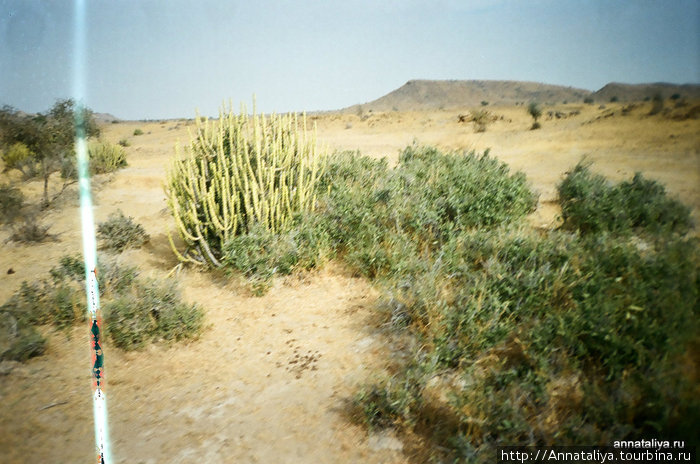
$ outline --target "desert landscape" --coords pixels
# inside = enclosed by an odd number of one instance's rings
[[[122,350],[105,341],[106,390],[114,463],[179,463],[224,462],[259,463],[425,463],[428,438],[404,428],[365,427],[353,417],[351,403],[364,386],[396,373],[396,360],[411,353],[405,336],[392,331],[380,306],[384,288],[336,256],[311,269],[274,276],[265,294],[256,296],[240,273],[181,264],[169,245],[168,232],[178,235],[163,186],[177,146],[187,145],[196,126],[194,119],[127,121],[101,115],[101,140],[123,145],[128,167],[92,177],[95,223],[102,223],[119,210],[142,226],[151,238],[143,246],[116,253],[98,249],[98,255],[124,266],[135,266],[142,278],[178,281],[184,301],[204,309],[204,326],[197,337],[186,341],[149,343],[137,350]],[[431,146],[446,152],[483,152],[525,174],[529,188],[537,195],[536,209],[525,217],[525,226],[544,234],[563,225],[558,186],[580,160],[591,163],[591,171],[615,183],[631,179],[636,172],[665,186],[668,195],[689,206],[695,225],[700,218],[700,86],[641,86],[612,84],[596,92],[524,82],[456,81],[411,81],[381,99],[340,110],[307,114],[307,122],[315,124],[318,144],[322,152],[351,151],[397,166],[400,151],[410,146]],[[87,323],[77,323],[64,330],[45,324],[38,329],[46,339],[45,352],[24,362],[5,360],[0,364],[0,452],[2,462],[87,462],[94,457]],[[23,284],[49,275],[63,255],[80,255],[82,243],[77,186],[71,184],[37,219],[55,237],[35,244],[10,241],[15,225],[8,222],[0,231],[0,303],[10,299]],[[43,180],[24,181],[17,170],[5,170],[1,182],[19,187],[30,206],[41,203]],[[697,383],[697,351],[687,354],[686,374]],[[529,103],[538,102],[540,128],[533,131]],[[51,194],[60,190],[60,174],[52,173]],[[655,94],[662,94],[662,109],[654,112]],[[697,226],[685,235],[688,240],[699,237]]]

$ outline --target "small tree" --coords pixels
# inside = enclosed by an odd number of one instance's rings
[[[540,127],[538,120],[539,118],[542,114],[541,108],[539,106],[536,102],[531,102],[528,106],[528,113],[533,117],[534,121],[533,125],[532,125],[531,129],[536,129]]]
[[[48,112],[35,115],[26,115],[7,105],[0,110],[0,143],[6,150],[20,143],[24,145],[30,154],[29,167],[26,162],[12,165],[7,167],[21,170],[26,176],[31,177],[38,175],[42,177],[44,181],[42,207],[49,206],[48,187],[50,175],[59,170],[65,159],[74,155],[73,147],[76,135],[80,132],[82,136],[89,137],[99,135],[99,129],[89,109],[85,108],[76,108],[75,102],[71,99],[58,100]]]

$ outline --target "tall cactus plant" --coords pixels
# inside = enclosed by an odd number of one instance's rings
[[[289,225],[294,214],[311,210],[315,207],[317,180],[324,163],[316,144],[315,130],[311,133],[307,131],[305,114],[300,118],[295,114],[265,116],[261,114],[248,115],[245,106],[241,105],[241,113],[235,114],[232,108],[221,107],[218,120],[211,121],[197,116],[195,130],[190,132],[190,142],[183,153],[178,149],[167,178],[166,193],[170,210],[174,217],[178,232],[187,247],[184,251],[179,251],[169,233],[170,246],[181,261],[211,266],[220,267],[221,250],[228,239],[236,235],[246,233],[255,223],[277,233]]]

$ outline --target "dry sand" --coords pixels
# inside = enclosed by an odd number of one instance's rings
[[[401,452],[402,443],[389,434],[370,434],[347,421],[344,405],[356,388],[384,370],[390,350],[372,310],[377,295],[370,285],[333,264],[319,272],[278,280],[265,297],[254,298],[232,280],[188,268],[178,274],[186,300],[204,306],[209,327],[198,340],[185,344],[151,346],[142,351],[125,353],[105,345],[107,387],[113,455],[116,463],[199,463],[208,462],[277,463],[402,463],[411,460]],[[363,153],[396,161],[399,150],[414,141],[452,149],[491,149],[492,154],[525,172],[540,196],[540,206],[531,219],[536,227],[556,225],[555,185],[584,155],[594,163],[593,169],[615,180],[628,179],[637,170],[666,184],[668,191],[692,206],[696,221],[700,212],[700,123],[695,118],[678,122],[662,116],[648,117],[644,106],[623,117],[620,113],[622,106],[613,104],[604,109],[586,104],[545,107],[541,130],[529,131],[531,120],[523,107],[487,107],[498,119],[483,133],[475,133],[472,124],[458,122],[457,115],[469,110],[316,115],[319,141],[334,149],[358,149]],[[46,327],[48,353],[23,365],[4,363],[0,380],[0,460],[4,463],[49,462],[90,462],[93,456],[88,327],[79,327],[64,335]],[[144,226],[152,238],[148,246],[119,255],[120,262],[138,265],[142,275],[163,278],[178,264],[168,246],[165,229],[172,226],[161,186],[176,140],[187,141],[187,121],[109,123],[103,136],[113,142],[126,137],[133,143],[127,148],[129,167],[115,174],[94,178],[96,222],[100,222],[119,208]],[[75,189],[42,218],[60,240],[36,245],[3,243],[0,258],[0,297],[4,301],[25,281],[42,277],[64,255],[82,251]],[[23,186],[29,197],[38,198],[42,184],[35,182]],[[547,120],[549,110],[581,114]],[[137,126],[146,133],[140,137],[131,135]],[[9,237],[9,230],[0,230],[0,241]]]

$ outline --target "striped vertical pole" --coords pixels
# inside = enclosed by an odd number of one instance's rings
[[[106,397],[104,391],[104,358],[102,347],[99,293],[97,274],[96,244],[88,164],[88,155],[85,110],[83,104],[85,93],[86,15],[86,7],[85,0],[75,0],[74,7],[75,18],[74,27],[74,96],[76,102],[75,113],[75,147],[78,163],[81,226],[86,278],[86,293],[88,306],[90,329],[90,342],[92,359],[93,407],[97,464],[111,464],[111,457],[109,447]]]

